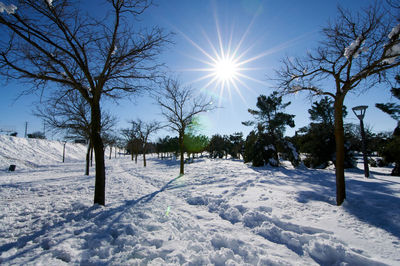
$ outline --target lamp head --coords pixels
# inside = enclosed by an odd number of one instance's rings
[[[359,106],[353,107],[352,109],[354,113],[358,118],[358,119],[362,120],[364,118],[366,110],[369,107],[366,105],[361,105]]]

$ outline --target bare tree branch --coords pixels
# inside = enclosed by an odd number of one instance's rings
[[[363,81],[364,90],[372,87],[381,82],[389,82],[389,78],[395,74],[400,62],[400,26],[398,16],[394,17],[388,11],[388,7],[377,0],[374,5],[354,14],[339,7],[337,19],[322,30],[322,40],[318,48],[303,58],[285,58],[282,62],[282,68],[276,71],[278,86],[283,93],[296,93],[302,91],[306,91],[313,95],[328,95],[334,99],[335,119],[336,165],[337,204],[341,205],[346,197],[344,173],[344,143],[343,110],[344,99],[348,92],[360,89],[359,84]],[[388,0],[388,4],[393,5],[394,1]]]
[[[186,128],[192,123],[194,117],[198,114],[216,109],[212,104],[212,100],[201,95],[195,95],[194,89],[189,87],[182,87],[182,86],[177,79],[168,78],[163,82],[164,90],[155,96],[158,103],[161,107],[163,115],[167,121],[170,128],[178,133],[181,155],[181,164],[180,173],[184,175],[183,156],[183,145],[184,147],[183,139]]]
[[[101,135],[101,97],[106,97],[115,99],[128,96],[141,90],[151,88],[150,83],[160,76],[158,72],[161,65],[154,60],[165,44],[169,42],[170,35],[158,27],[154,27],[150,30],[141,30],[133,28],[131,22],[136,20],[150,5],[152,1],[142,0],[103,0],[104,8],[107,12],[103,19],[95,19],[80,9],[78,1],[66,0],[60,0],[50,3],[45,0],[19,0],[17,8],[7,8],[7,12],[0,13],[0,28],[2,35],[0,42],[0,76],[31,82],[32,87],[24,91],[43,90],[50,87],[63,90],[67,87],[72,90],[78,92],[90,108],[90,138],[95,150],[96,166],[96,181],[94,203],[105,205],[105,180],[104,147]]]

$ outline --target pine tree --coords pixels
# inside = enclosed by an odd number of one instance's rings
[[[226,144],[224,137],[218,134],[212,136],[210,142],[209,141],[208,151],[210,155],[211,158],[223,158],[225,154],[227,149]]]
[[[301,152],[307,153],[304,163],[307,167],[314,168],[326,168],[331,160],[335,163],[336,146],[334,132],[334,101],[328,97],[324,97],[319,101],[314,102],[308,112],[310,114],[310,118],[313,122],[307,127],[302,128],[299,132],[304,134],[299,137],[299,143]],[[345,168],[350,168],[354,166],[354,159],[348,145],[345,146]],[[342,110],[344,118],[347,114],[347,111],[344,105]],[[351,135],[346,131],[346,138]]]
[[[394,162],[395,166],[392,171],[391,175],[396,176],[400,176],[400,104],[395,103],[391,102],[389,103],[376,103],[376,107],[388,114],[397,121],[397,126],[394,131],[391,139],[387,143],[383,149],[382,154],[381,154],[387,162]],[[400,88],[392,87],[391,92],[394,97],[400,100]],[[396,81],[400,84],[400,75],[396,76]]]
[[[295,127],[294,119],[295,115],[287,114],[283,112],[292,102],[282,103],[282,97],[275,91],[268,97],[261,95],[257,99],[257,110],[248,109],[248,112],[255,117],[255,121],[247,121],[242,123],[248,126],[253,125],[257,125],[256,141],[250,145],[245,145],[246,149],[252,147],[252,151],[247,151],[246,153],[247,159],[252,158],[253,166],[261,166],[264,164],[268,164],[272,166],[278,166],[279,162],[278,151],[286,152],[289,150],[278,150],[278,147],[284,147],[283,138],[286,126]]]

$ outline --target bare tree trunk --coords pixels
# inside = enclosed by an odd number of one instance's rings
[[[104,148],[100,133],[101,129],[101,119],[100,104],[95,102],[91,105],[91,139],[95,153],[95,168],[96,170],[95,181],[94,204],[105,205],[105,171],[104,152]]]
[[[340,206],[344,201],[346,197],[345,183],[344,166],[344,138],[343,115],[343,97],[337,96],[335,100],[334,106],[335,112],[335,130],[336,152],[336,196],[337,206]]]
[[[91,142],[91,148],[90,152],[91,150],[90,162],[90,166],[93,166],[93,149],[94,151],[93,146],[93,142]]]
[[[138,154],[138,152],[136,152],[135,155],[135,164],[137,164]]]
[[[109,159],[111,159],[112,155],[112,146],[110,144],[110,150]]]
[[[146,151],[143,151],[143,159],[144,167],[146,167]]]
[[[133,162],[134,158],[134,150],[133,152],[134,148],[134,145],[132,140],[131,145],[131,159]]]
[[[89,169],[90,157],[91,146],[91,142],[89,139],[88,144],[86,156],[86,164],[85,175],[87,175],[88,177],[89,173]]]
[[[180,157],[180,174],[183,175],[184,173],[184,141],[183,137],[184,133],[183,132],[179,132],[179,141]]]

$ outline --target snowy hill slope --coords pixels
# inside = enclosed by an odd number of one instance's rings
[[[8,169],[10,164],[15,164],[18,169],[22,169],[42,166],[54,164],[62,162],[63,148],[63,142],[37,139],[31,139],[0,135],[0,169]],[[81,144],[67,143],[65,153],[65,162],[73,162],[85,159],[86,147]]]
[[[319,265],[400,265],[400,179],[389,175],[390,169],[371,168],[372,179],[364,179],[361,170],[353,169],[346,173],[347,199],[342,207],[335,206],[335,178],[333,170],[318,170],[294,169],[290,167],[270,168],[253,168],[240,161],[200,159],[186,166],[186,175],[179,177],[179,162],[150,157],[146,168],[142,167],[141,161],[136,164],[127,157],[106,160],[107,183],[106,190],[106,207],[92,206],[94,183],[94,176],[84,176],[82,168],[85,152],[82,148],[82,161],[74,159],[65,164],[57,163],[55,159],[46,166],[41,156],[35,156],[30,162],[40,166],[14,172],[0,171],[0,264],[5,265]],[[29,149],[20,149],[20,155],[25,157]],[[54,148],[55,158],[59,150]]]

